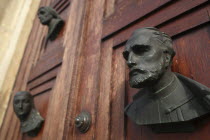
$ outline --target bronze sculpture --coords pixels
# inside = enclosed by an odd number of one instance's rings
[[[38,11],[38,16],[40,20],[40,21],[43,25],[47,25],[48,27],[48,32],[47,39],[54,40],[57,36],[61,30],[64,24],[64,22],[54,9],[50,8],[52,7],[40,7]]]
[[[203,85],[197,82],[182,75],[172,72],[170,67],[175,53],[172,47],[172,40],[166,33],[162,32],[157,29],[153,27],[147,27],[136,30],[129,39],[126,44],[125,51],[122,53],[125,59],[130,70],[129,77],[129,83],[131,87],[136,88],[142,88],[133,98],[133,102],[125,108],[125,112],[128,117],[138,125],[147,125],[154,129],[155,131],[160,132],[165,132],[190,131],[194,130],[192,123],[188,123],[190,121],[207,114],[210,112],[210,89]]]
[[[33,97],[30,93],[25,91],[20,91],[22,92],[17,92],[14,97],[13,103],[14,111],[19,119],[20,119],[21,125],[21,131],[22,133],[26,133],[30,136],[36,136],[41,128],[44,121],[44,119],[40,116],[39,112],[35,109],[33,98]]]

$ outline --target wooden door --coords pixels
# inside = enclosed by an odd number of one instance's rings
[[[36,106],[45,120],[44,126],[38,136],[34,138],[30,138],[20,133],[18,120],[13,112],[12,105],[12,97],[4,121],[3,125],[0,131],[0,138],[3,140],[27,140],[31,139],[42,140],[144,140],[204,140],[209,140],[210,118],[207,117],[202,120],[197,122],[199,129],[192,133],[160,134],[156,134],[146,127],[138,126],[132,123],[124,114],[124,107],[132,101],[132,97],[138,90],[130,88],[128,84],[128,69],[122,56],[124,46],[126,41],[134,30],[146,26],[154,26],[167,33],[172,37],[174,41],[173,46],[177,54],[173,61],[173,70],[198,81],[206,86],[210,87],[209,66],[210,66],[209,55],[210,51],[209,47],[210,33],[210,6],[208,0],[102,0],[72,0],[71,3],[67,0],[42,1],[42,5],[52,5],[60,14],[66,22],[65,27],[56,40],[51,42],[45,42],[46,31],[36,18],[19,72],[14,89],[14,93],[21,90],[30,90],[35,97],[35,102]],[[87,133],[83,134],[78,131],[74,124],[75,117],[83,111],[89,111],[93,120],[90,128]]]

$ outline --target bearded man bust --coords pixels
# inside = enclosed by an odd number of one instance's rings
[[[166,33],[162,32],[157,29],[153,27],[147,27],[145,28],[137,29],[127,41],[123,55],[125,59],[130,70],[129,75],[129,83],[131,87],[136,88],[142,88],[138,93],[134,95],[132,103],[128,105],[125,109],[125,114],[134,122],[139,125],[147,125],[151,127],[154,131],[159,132],[183,132],[192,131],[195,129],[191,121],[196,119],[209,113],[210,111],[210,89],[207,87],[191,79],[177,73],[172,72],[170,67],[174,56],[175,52],[172,47],[172,40]]]

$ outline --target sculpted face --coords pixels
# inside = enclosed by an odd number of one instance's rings
[[[53,17],[53,16],[48,10],[44,8],[40,8],[38,12],[38,16],[40,20],[40,22],[44,25],[48,25]]]
[[[30,96],[29,93],[25,92],[23,92],[19,94],[17,93],[14,98],[13,102],[14,110],[17,116],[20,117],[26,117],[30,112],[32,108],[32,104],[33,105],[31,94]]]
[[[129,82],[131,87],[136,88],[140,88],[150,86],[154,84],[162,75],[168,66],[170,61],[168,56],[165,52],[162,46],[163,44],[162,42],[154,37],[153,31],[143,29],[133,34],[126,44],[126,48],[124,52],[123,51],[123,55],[126,60],[128,66],[130,70],[129,77]]]

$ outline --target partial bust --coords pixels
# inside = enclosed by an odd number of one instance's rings
[[[21,131],[22,133],[26,133],[30,136],[36,136],[41,128],[44,121],[44,119],[40,116],[39,112],[35,109],[33,98],[33,97],[30,93],[25,91],[20,91],[22,92],[17,92],[14,97],[13,103],[14,111],[19,119],[21,124]]]
[[[54,9],[50,8],[52,7],[40,7],[38,11],[38,16],[40,20],[40,21],[43,25],[47,25],[48,27],[48,32],[47,39],[54,40],[57,36],[61,30],[64,24],[64,22]]]
[[[130,70],[129,75],[129,82],[131,87],[136,88],[142,88],[133,98],[133,102],[125,108],[125,112],[128,117],[138,125],[148,125],[157,131],[162,132],[190,131],[194,129],[191,123],[186,123],[188,122],[209,113],[210,111],[210,89],[203,85],[191,79],[177,73],[172,72],[171,69],[172,60],[175,55],[175,52],[172,47],[172,40],[166,33],[162,32],[157,29],[153,27],[147,27],[145,28],[137,29],[128,40],[123,55],[125,59]]]

